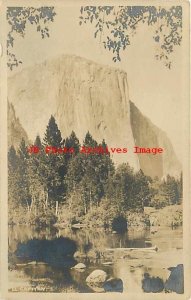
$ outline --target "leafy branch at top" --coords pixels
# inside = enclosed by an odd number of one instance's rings
[[[42,7],[38,8],[28,7],[7,7],[7,21],[10,26],[10,30],[7,36],[7,54],[8,60],[7,64],[9,69],[11,70],[15,67],[22,63],[22,61],[17,59],[15,55],[12,51],[14,44],[15,34],[17,34],[24,38],[27,23],[31,24],[36,26],[36,29],[40,34],[43,39],[49,36],[49,32],[48,23],[53,22],[56,14],[53,7]]]
[[[116,7],[112,6],[84,6],[86,7],[81,7],[80,14],[81,12],[79,25],[89,24],[88,23],[93,25],[95,29],[94,36],[96,39],[99,35],[99,41],[104,44],[105,49],[112,51],[114,55],[113,58],[114,62],[120,61],[121,50],[125,50],[130,44],[130,39],[137,31],[139,25],[144,23],[153,28],[153,38],[157,45],[156,50],[157,50],[155,55],[156,59],[163,61],[166,67],[171,68],[171,61],[170,57],[176,46],[181,45],[182,37],[182,6],[174,6],[166,8],[151,6],[120,6]]]

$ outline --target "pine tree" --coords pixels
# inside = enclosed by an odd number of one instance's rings
[[[8,170],[12,171],[16,171],[18,167],[18,157],[15,149],[13,145],[9,148],[8,155]]]
[[[181,171],[180,177],[177,181],[178,195],[179,200],[178,198],[178,204],[181,204],[183,200],[183,175]]]
[[[72,190],[76,188],[81,181],[85,173],[85,165],[84,154],[81,154],[79,153],[73,157],[72,158],[69,162],[66,176],[65,180],[67,187],[67,192],[68,194],[73,191]]]
[[[84,211],[85,213],[95,205],[99,205],[100,200],[104,196],[105,192],[105,186],[109,176],[114,171],[114,167],[109,155],[110,154],[101,154],[96,152],[87,154],[83,153],[78,153],[75,157],[73,156],[68,165],[68,169],[66,178],[67,184],[67,189],[69,193],[76,189],[80,190],[83,198]],[[96,142],[88,131],[85,137],[83,144],[83,147],[90,148],[107,147],[107,146],[104,140],[101,145],[98,145],[97,140]]]
[[[66,137],[65,146],[67,148],[73,148],[74,150],[74,155],[77,155],[79,152],[80,148],[80,144],[78,139],[74,131],[73,130],[71,134],[67,139]]]
[[[18,178],[18,170],[19,164],[18,157],[15,150],[14,146],[11,146],[8,152],[8,194],[9,214],[9,220],[13,210],[20,205],[20,201],[19,203],[20,197],[20,188]]]
[[[104,193],[104,189],[103,184],[101,181],[101,165],[100,163],[102,154],[95,152],[96,153],[92,153],[85,155],[84,153],[84,175],[82,183],[83,183],[84,191],[83,196],[84,194],[84,200],[88,207],[91,209],[93,205],[98,205],[100,200]],[[98,144],[96,140],[94,140],[88,130],[84,140],[83,147],[90,148],[97,148]]]
[[[48,192],[48,198],[55,206],[57,201],[59,202],[63,200],[65,195],[65,192],[64,177],[66,173],[65,166],[65,161],[64,154],[45,154],[42,158],[41,165],[42,163],[42,173],[44,177]],[[43,140],[43,146],[51,146],[55,147],[60,148],[64,146],[64,142],[62,138],[61,133],[56,123],[55,119],[52,115],[51,117],[46,128],[45,136]]]
[[[26,143],[24,139],[22,138],[18,151],[19,158],[22,160],[24,161],[22,162],[26,162],[29,157],[28,149]]]
[[[119,209],[123,209],[126,210],[134,207],[134,195],[133,191],[135,183],[134,175],[133,170],[129,165],[128,163],[124,163],[117,168],[115,173],[109,180],[107,188],[107,196],[109,199],[113,199],[113,202],[117,205]]]
[[[135,175],[135,193],[134,191],[135,199],[135,207],[142,208],[142,209],[150,203],[151,195],[149,184],[151,182],[151,178],[150,178],[147,176],[145,176],[142,170],[139,170]]]
[[[106,185],[107,182],[109,177],[113,175],[115,170],[114,165],[110,156],[110,154],[111,153],[107,152],[108,147],[104,139],[103,139],[102,143],[99,145],[104,151],[104,153],[99,155],[99,159],[100,163],[99,166],[99,170],[100,178],[104,185]]]
[[[80,144],[78,139],[74,131],[72,131],[71,135],[67,138],[66,139],[65,143],[65,147],[69,152],[67,152],[64,154],[65,162],[63,170],[62,170],[64,174],[66,174],[68,170],[68,165],[72,157],[73,158],[79,154],[80,148]],[[73,148],[74,152],[70,152],[71,148],[72,150]]]
[[[177,183],[175,178],[173,176],[167,175],[167,178],[164,184],[164,192],[165,192],[168,199],[170,205],[173,204],[177,204],[179,200],[179,196]]]
[[[83,145],[85,147],[93,147],[91,148],[96,147],[98,146],[98,143],[94,140],[89,131],[88,131],[85,137]]]
[[[50,119],[47,126],[45,136],[43,141],[43,145],[45,146],[62,147],[64,143],[63,142],[60,130],[59,129],[57,124],[56,123],[55,118],[51,115]]]
[[[18,163],[19,161],[18,168],[18,174],[20,189],[21,187],[20,201],[22,205],[27,206],[28,211],[29,211],[31,203],[31,196],[29,190],[29,185],[28,170],[28,166],[29,154],[27,148],[27,146],[24,139],[22,139],[18,150],[18,159],[19,157]]]
[[[42,144],[41,139],[39,135],[37,135],[35,140],[34,145],[37,146],[41,151],[42,149]]]
[[[37,215],[37,211],[42,209],[43,205],[45,208],[46,196],[47,198],[46,191],[47,191],[46,186],[46,182],[44,177],[42,163],[43,165],[43,158],[45,154],[42,150],[42,143],[39,135],[38,134],[33,145],[37,146],[39,148],[39,152],[37,153],[31,154],[28,163],[28,169],[29,189],[31,197],[31,202],[30,211],[34,213],[35,217]]]

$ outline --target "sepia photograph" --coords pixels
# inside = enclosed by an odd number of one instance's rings
[[[103,296],[110,295],[115,299],[121,295],[135,295],[139,300],[158,295],[162,298],[180,296],[188,300],[185,283],[185,253],[187,245],[184,241],[187,218],[189,205],[187,196],[189,160],[187,156],[189,144],[189,129],[187,116],[189,104],[187,80],[189,65],[188,49],[189,5],[183,1],[147,1],[140,3],[123,1],[106,6],[85,2],[33,2],[22,2],[19,6],[18,1],[4,8],[6,47],[4,54],[6,74],[6,98],[4,102],[7,121],[7,145],[5,150],[7,159],[7,214],[5,223],[7,227],[7,268],[8,280],[7,284],[8,300],[24,292],[39,297],[45,293],[60,294],[72,293],[74,299],[89,293]]]

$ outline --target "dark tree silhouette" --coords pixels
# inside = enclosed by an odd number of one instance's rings
[[[43,142],[43,143],[45,146],[62,147],[63,144],[62,139],[61,133],[59,129],[57,124],[56,123],[55,119],[51,114],[51,117],[48,124]]]

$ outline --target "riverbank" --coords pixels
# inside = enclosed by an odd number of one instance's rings
[[[172,206],[167,206],[161,209],[157,209],[148,207],[144,209],[145,214],[149,216],[150,224],[152,226],[162,226],[173,227],[182,226],[183,218],[183,209],[182,205],[170,205]]]
[[[143,212],[137,211],[130,211],[118,213],[112,207],[108,208],[98,207],[93,207],[86,215],[82,215],[74,214],[64,207],[60,207],[58,216],[55,216],[52,211],[52,219],[54,219],[54,224],[50,224],[57,227],[62,228],[74,226],[80,228],[80,227],[93,228],[108,228],[112,230],[112,220],[121,214],[125,220],[126,219],[128,227],[138,227],[142,228],[150,226],[159,227],[157,226],[177,227],[182,225],[183,214],[183,210],[182,205],[171,205],[160,209],[156,209],[152,207],[145,207]],[[11,212],[9,216],[9,225],[37,225],[34,220],[34,216],[31,216],[22,209],[22,211],[19,210]],[[45,226],[51,226],[48,222]],[[51,218],[48,213],[48,218]]]
[[[127,221],[127,226],[130,227],[142,227],[140,228],[151,226],[158,226],[177,227],[182,225],[183,211],[182,205],[171,205],[160,209],[156,209],[151,207],[145,207],[143,212],[133,211],[121,212],[121,214]],[[79,217],[73,219],[73,223],[84,224],[88,228],[98,228],[103,227],[112,229],[112,221],[116,216],[116,212],[111,208],[102,210],[104,209],[101,207],[94,207],[90,212],[84,216]],[[71,226],[70,220],[72,219],[69,213],[64,212],[63,215],[61,212],[57,225],[60,227]]]

